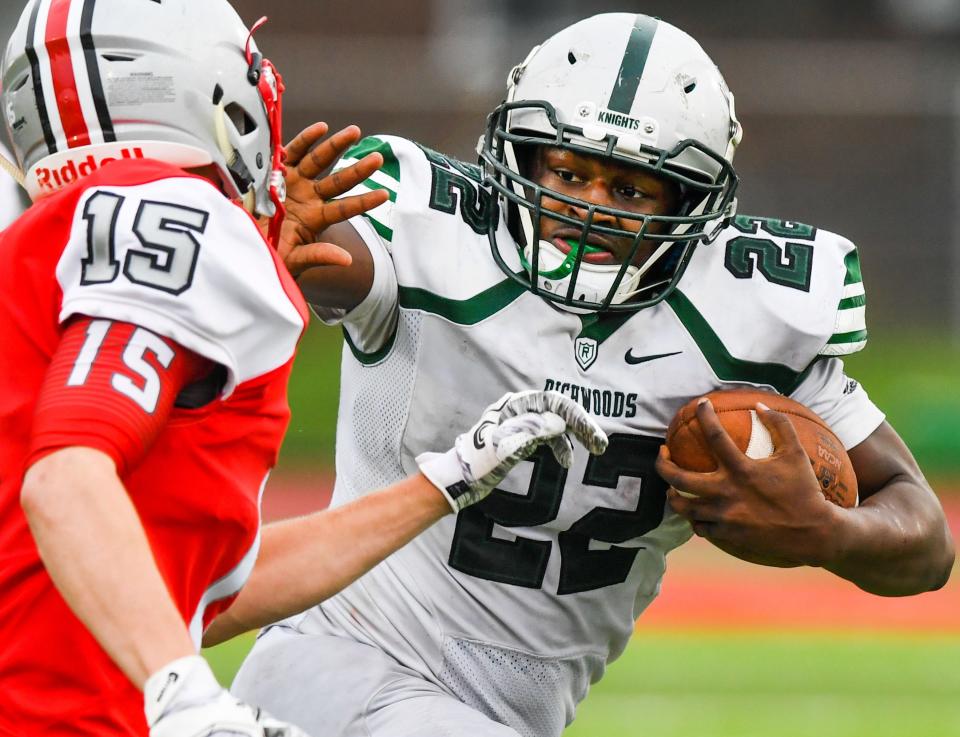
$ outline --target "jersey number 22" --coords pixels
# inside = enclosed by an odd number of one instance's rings
[[[584,485],[616,488],[621,475],[640,479],[641,491],[637,509],[632,511],[602,507],[591,510],[558,536],[561,564],[557,594],[572,594],[617,584],[626,580],[638,551],[637,547],[616,546],[648,533],[659,526],[663,518],[667,485],[655,471],[654,464],[662,438],[619,433],[610,435],[608,449],[602,456],[590,456],[583,478]],[[534,465],[528,493],[524,497],[496,489],[481,502],[459,513],[449,559],[450,567],[483,579],[532,588],[541,588],[553,543],[518,536],[513,542],[493,537],[494,524],[506,527],[531,527],[548,523],[555,519],[559,510],[567,473],[546,449],[540,448],[530,459]],[[607,549],[590,550],[591,540],[609,544]]]

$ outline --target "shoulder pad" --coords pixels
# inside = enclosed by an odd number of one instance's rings
[[[418,169],[426,169],[426,164],[423,154],[413,142],[399,137],[387,135],[378,135],[364,138],[346,151],[334,167],[335,172],[355,164],[369,154],[378,153],[383,157],[384,163],[382,167],[343,196],[351,196],[375,190],[386,190],[390,198],[384,203],[360,216],[371,226],[389,251],[393,239],[394,211],[402,186],[409,190],[413,185],[413,180],[418,179]]]
[[[70,234],[55,271],[63,293],[60,320],[80,314],[135,323],[171,339],[225,367],[229,374],[227,393],[237,384],[275,370],[290,359],[306,322],[306,309],[296,288],[250,216],[202,178],[176,176],[130,185],[110,185],[102,182],[83,191],[76,204]]]
[[[371,152],[380,152],[384,158],[383,168],[348,194],[354,194],[379,188],[388,190],[391,199],[358,219],[370,227],[354,223],[363,238],[368,240],[374,236],[391,255],[398,276],[400,305],[418,308],[433,305],[435,299],[457,302],[467,300],[507,279],[491,256],[487,231],[495,203],[487,189],[483,187],[480,167],[444,155],[406,139],[384,134],[364,139],[347,151],[337,168],[349,166]]]
[[[678,287],[682,295],[698,313],[730,354],[741,360],[782,364],[796,371],[803,370],[819,355],[846,355],[860,350],[866,344],[865,299],[856,247],[842,236],[801,223],[742,215],[738,215],[711,245],[699,245]]]

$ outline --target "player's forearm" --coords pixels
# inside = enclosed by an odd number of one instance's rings
[[[21,495],[22,505],[45,567],[64,600],[118,666],[140,689],[150,674],[176,658],[195,653],[195,647],[159,573],[138,516],[109,456],[88,448],[66,448],[43,458],[27,470]]]
[[[954,560],[953,541],[938,500],[926,484],[906,476],[893,479],[883,488],[863,501],[860,507],[849,510],[838,510],[841,521],[834,536],[836,547],[831,559],[823,567],[872,593],[887,596],[905,596],[938,589],[947,582]]]
[[[339,308],[349,311],[359,305],[370,291],[374,278],[374,265],[370,250],[356,231],[349,223],[339,223],[328,228],[320,235],[320,239],[335,244],[349,253],[353,262],[348,266],[325,266],[304,270],[297,278],[297,282],[306,300],[311,304],[318,307]]]
[[[245,631],[263,626],[310,608],[341,590],[451,511],[449,504],[437,489],[420,473],[388,488],[368,495],[351,503],[295,519],[274,523],[264,528],[261,550],[251,577],[232,606],[212,623],[204,635],[204,646],[216,644]]]

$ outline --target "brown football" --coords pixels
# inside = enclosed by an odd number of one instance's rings
[[[841,507],[854,507],[857,502],[857,479],[850,459],[843,445],[829,427],[820,417],[803,405],[785,396],[754,389],[716,391],[705,395],[711,401],[720,421],[740,450],[752,458],[765,458],[772,454],[773,446],[768,432],[756,416],[755,407],[758,402],[787,415],[791,421],[808,456],[825,498]],[[684,469],[702,472],[716,470],[716,463],[707,446],[696,415],[696,408],[701,396],[689,401],[677,414],[667,429],[666,440],[672,461]]]

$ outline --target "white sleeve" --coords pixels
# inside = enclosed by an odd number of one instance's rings
[[[313,312],[327,325],[343,324],[354,348],[364,354],[374,354],[386,345],[396,331],[399,310],[398,301],[398,282],[392,258],[383,242],[366,219],[357,216],[349,221],[364,241],[371,254],[374,270],[373,281],[369,292],[357,306],[349,311],[312,305]]]
[[[227,368],[226,396],[238,384],[272,371],[289,361],[305,326],[306,316],[294,285],[284,286],[276,259],[251,218],[204,179],[172,177],[134,186],[99,186],[86,191],[78,202],[69,239],[57,267],[57,277],[63,293],[60,322],[79,314],[134,323],[166,337]]]
[[[396,228],[407,228],[399,210],[405,189],[416,185],[411,183],[416,177],[416,167],[425,163],[422,152],[414,143],[392,136],[372,136],[363,139],[347,151],[334,167],[334,171],[339,171],[356,163],[369,153],[378,152],[383,158],[383,166],[343,196],[350,196],[378,190],[386,191],[389,197],[377,207],[351,219],[350,223],[366,244],[372,256],[374,268],[373,284],[365,299],[351,311],[314,307],[316,314],[327,324],[343,323],[345,338],[353,353],[363,362],[377,361],[380,354],[388,350],[396,333],[399,315],[398,281],[392,246]]]
[[[801,384],[790,396],[811,409],[827,423],[848,450],[867,438],[884,421],[884,414],[869,398],[862,386],[844,373],[842,360],[838,358],[830,358],[817,361]]]

